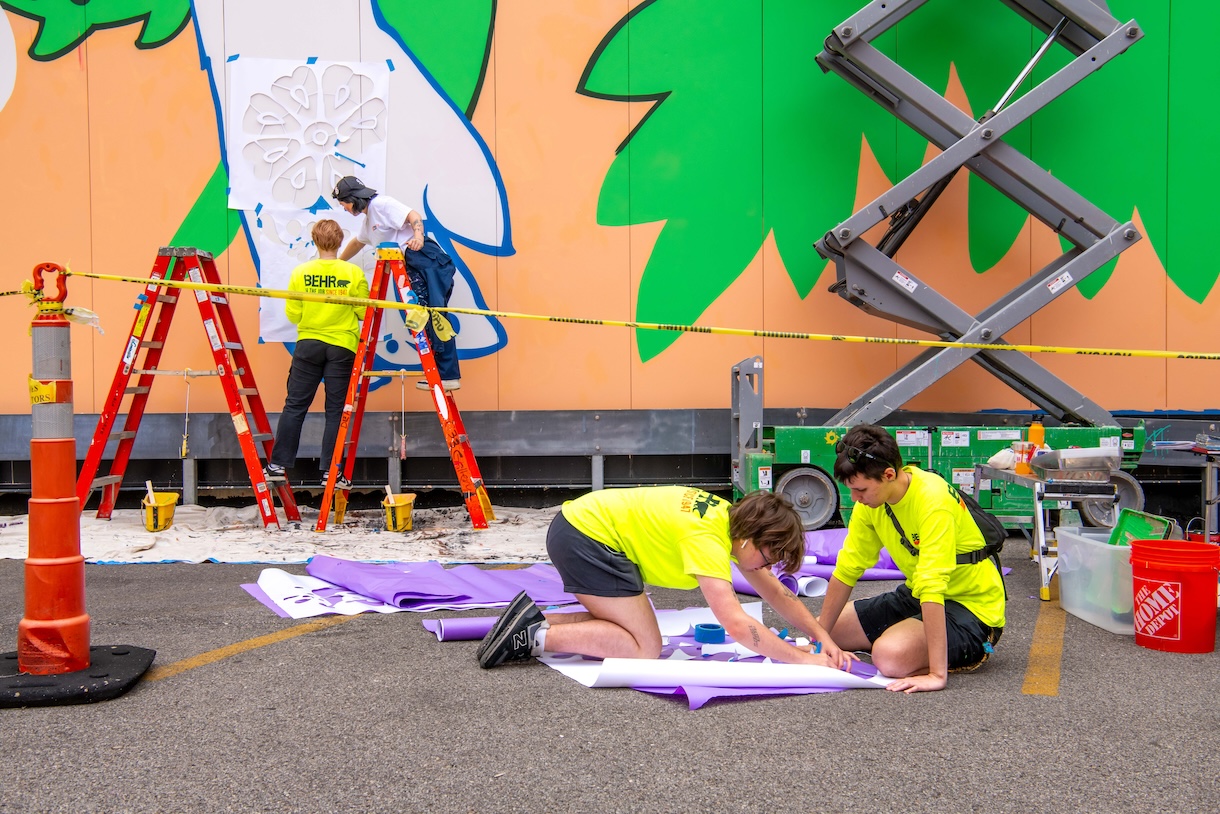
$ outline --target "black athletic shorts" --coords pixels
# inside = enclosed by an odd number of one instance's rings
[[[560,511],[549,526],[546,543],[549,555],[563,581],[564,590],[571,593],[607,597],[622,597],[635,596],[643,593],[644,585],[638,566],[623,554],[587,536],[574,527]]]
[[[985,644],[998,642],[1003,628],[992,628],[984,624],[964,606],[952,600],[945,600],[945,610],[948,659],[948,668],[952,670],[972,666],[984,661],[988,654]],[[909,618],[922,619],[922,608],[905,582],[893,591],[876,596],[854,601],[854,607],[864,633],[870,642],[874,642],[891,626]]]

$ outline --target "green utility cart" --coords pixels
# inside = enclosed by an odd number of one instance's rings
[[[808,530],[824,527],[838,515],[846,525],[853,505],[847,488],[834,480],[835,446],[849,428],[844,426],[765,426],[762,409],[762,359],[756,356],[733,367],[733,446],[732,479],[735,497],[760,488],[788,495]],[[975,483],[975,465],[984,464],[996,453],[1027,437],[1024,419],[1013,418],[1013,423],[981,426],[890,426],[906,462],[934,471],[963,490],[975,494],[980,503],[1011,528],[1028,527],[1033,510],[1033,496],[1030,488],[1008,482],[988,481],[980,491]],[[1085,500],[1059,509],[1078,509],[1086,524],[1112,528],[1121,509],[1143,510],[1144,496],[1140,483],[1125,470],[1135,469],[1145,444],[1145,430],[1142,423],[1134,427],[1046,426],[1045,443],[1053,449],[1115,447],[1122,451],[1121,468],[1111,474],[1118,500]]]

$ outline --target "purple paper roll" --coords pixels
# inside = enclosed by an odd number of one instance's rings
[[[422,624],[424,628],[435,634],[438,641],[466,641],[483,639],[491,629],[498,617],[494,616],[486,617],[466,617],[439,619],[425,619]]]

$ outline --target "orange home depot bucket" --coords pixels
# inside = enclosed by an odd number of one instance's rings
[[[1135,642],[1140,645],[1155,650],[1188,653],[1209,653],[1215,648],[1217,609],[1217,571],[1220,566],[1220,546],[1186,540],[1132,540],[1130,544],[1133,581]]]

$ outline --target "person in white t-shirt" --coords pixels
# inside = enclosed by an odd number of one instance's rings
[[[452,260],[435,240],[425,235],[421,214],[405,204],[366,186],[355,176],[345,176],[335,186],[332,196],[349,213],[363,218],[359,233],[349,241],[339,256],[340,260],[350,260],[366,246],[376,246],[388,242],[401,246],[411,287],[423,306],[446,307],[453,292],[455,267]],[[431,321],[426,326],[426,335],[434,356],[443,387],[448,391],[460,388],[460,370],[455,336],[441,342]],[[424,390],[428,389],[427,381],[419,380],[417,387]]]

